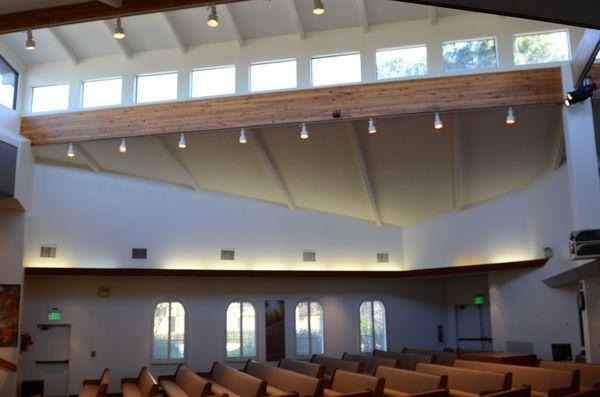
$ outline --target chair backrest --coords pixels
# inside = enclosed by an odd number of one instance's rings
[[[265,381],[227,366],[221,363],[215,362],[211,370],[210,378],[216,383],[228,389],[241,396],[250,397],[260,397],[264,396],[266,385]]]
[[[321,364],[319,364],[284,358],[278,362],[278,367],[289,370],[309,376],[318,378],[322,378],[324,373],[324,366]]]
[[[109,384],[110,374],[110,369],[106,368],[105,368],[102,373],[100,379],[100,385],[96,397],[105,397],[107,393]]]
[[[376,366],[378,365],[396,368],[401,368],[401,363],[399,359],[393,358],[369,355],[370,356],[364,355],[343,353],[342,360],[350,361],[359,362],[363,364],[363,372],[371,374]]]
[[[139,389],[142,397],[153,397],[156,393],[158,386],[157,382],[147,369],[146,367],[143,367],[140,372],[138,376],[138,380],[137,384]]]
[[[435,363],[435,356],[431,355],[420,354],[414,353],[406,353],[387,351],[375,350],[372,354],[377,357],[391,358],[399,360],[401,365],[401,368],[409,370],[413,370],[416,363],[418,362],[431,363]]]
[[[456,367],[501,373],[512,373],[512,384],[514,388],[526,385],[530,385],[533,391],[546,392],[552,389],[561,388],[572,388],[574,393],[579,387],[579,371],[568,371],[526,366],[499,364],[467,360],[455,360],[454,365]]]
[[[580,374],[580,384],[582,388],[589,389],[600,386],[600,365],[596,364],[591,364],[557,361],[549,361],[541,360],[538,367],[542,368],[562,370],[572,371],[579,370]]]
[[[199,397],[208,395],[211,391],[211,383],[198,375],[181,364],[177,369],[175,376],[175,382],[188,396]]]
[[[336,369],[333,372],[330,389],[331,389],[337,392],[348,393],[357,392],[366,390],[371,392],[371,397],[380,397],[383,395],[384,379],[368,375]]]
[[[410,394],[416,394],[446,388],[448,379],[446,375],[435,375],[406,370],[397,368],[393,368],[382,366],[377,366],[373,374],[376,377],[385,379],[385,388],[394,390]]]
[[[461,368],[444,366],[435,364],[417,363],[415,367],[415,371],[439,376],[446,375],[448,378],[447,382],[448,388],[476,394],[489,393],[509,389],[511,384],[510,379],[510,374],[506,374]]]
[[[324,383],[322,379],[312,377],[285,369],[268,365],[251,360],[248,360],[245,367],[245,373],[266,381],[269,386],[272,386],[286,392],[293,392],[302,397],[306,397],[321,396],[324,388]]]
[[[329,375],[333,374],[334,370],[339,369],[346,371],[359,373],[363,372],[363,364],[359,362],[350,361],[318,355],[313,355],[310,362],[320,364],[324,366],[324,373]]]
[[[435,363],[440,365],[444,365],[451,366],[454,360],[458,358],[458,354],[455,352],[451,352],[430,350],[422,349],[404,348],[402,352],[426,355],[435,356]]]

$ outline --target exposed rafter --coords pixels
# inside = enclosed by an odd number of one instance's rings
[[[429,6],[428,9],[429,15],[429,19],[430,25],[435,25],[437,22],[437,10],[435,6]]]
[[[551,170],[556,170],[562,165],[562,161],[565,155],[565,146],[563,126],[562,119],[562,113],[558,112],[556,119],[555,126],[556,126],[554,148],[554,155],[552,158]]]
[[[47,30],[49,34],[58,46],[64,55],[70,63],[74,65],[78,64],[79,60],[77,56],[73,50],[66,42],[55,28],[48,28]]]
[[[123,3],[123,0],[97,0],[102,3],[103,3],[112,7],[122,7]]]
[[[180,34],[174,22],[170,16],[166,12],[162,12],[158,14],[162,21],[172,41],[182,54],[187,53],[187,47]]]
[[[306,38],[306,33],[299,15],[299,13],[294,0],[287,0],[289,12],[293,23],[299,36],[302,40]]]
[[[183,160],[181,158],[179,153],[177,153],[177,148],[173,147],[164,141],[165,137],[158,137],[158,141],[159,141],[166,151],[178,165],[181,171],[187,176],[190,181],[192,187],[195,191],[199,191],[203,190],[200,183],[194,176]]]
[[[360,22],[363,29],[364,33],[368,33],[370,31],[370,27],[368,19],[367,11],[365,3],[365,0],[356,0]]]
[[[125,59],[130,59],[131,55],[130,51],[127,47],[123,40],[114,39],[113,35],[114,31],[114,27],[111,22],[107,21],[101,21],[100,23],[108,33],[115,47],[119,52]]]
[[[253,147],[260,158],[263,164],[271,176],[290,210],[295,210],[296,208],[295,204],[283,179],[278,171],[264,148],[264,146],[257,134],[249,130],[246,133],[249,144]]]
[[[234,38],[240,47],[243,47],[245,44],[245,40],[239,29],[239,28],[232,14],[228,4],[224,4],[219,8],[222,14],[227,23]]]
[[[595,61],[597,55],[600,50],[600,30],[586,29],[573,56],[572,64],[572,68],[574,87],[578,87],[589,73]]]
[[[361,182],[367,198],[373,216],[373,220],[377,226],[381,226],[382,222],[373,187],[369,175],[360,144],[358,140],[356,129],[353,122],[347,124],[348,132],[357,168],[361,178]]]
[[[461,123],[461,117],[460,113],[454,113],[452,116],[452,129],[453,151],[452,155],[453,167],[453,206],[455,210],[462,211],[464,206],[464,194],[463,187],[462,162],[461,139],[461,132],[462,128]]]
[[[76,144],[73,144],[75,150],[84,161],[89,168],[95,172],[103,172],[102,168],[99,164],[87,150],[85,150],[81,144],[74,143]]]
[[[0,55],[2,55],[18,72],[22,73],[26,69],[26,65],[23,59],[22,59],[11,50],[6,44],[2,38],[0,38]]]

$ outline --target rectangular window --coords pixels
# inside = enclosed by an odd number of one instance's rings
[[[312,85],[316,87],[321,86],[356,83],[361,81],[361,60],[360,53],[353,53],[351,54],[337,55],[329,56],[315,57],[311,59],[311,63]]]
[[[66,110],[69,106],[69,84],[60,84],[56,85],[33,87],[32,103],[31,108],[32,113]]]
[[[235,94],[236,75],[236,66],[225,66],[223,67],[218,67],[194,70],[192,73],[192,92],[191,96],[195,98],[200,97],[208,97],[213,96]]]
[[[0,104],[9,108],[14,109],[16,108],[16,90],[18,78],[18,74],[16,70],[12,68],[13,67],[0,56]]]
[[[407,47],[401,48],[376,50],[377,80],[427,75],[427,48],[424,44],[419,46]]]
[[[250,65],[250,92],[256,92],[297,88],[297,63],[296,59],[289,60],[261,63],[255,63]]]
[[[82,106],[84,108],[89,108],[106,106],[117,105],[121,104],[122,100],[122,78],[112,78],[108,79],[83,81]]]
[[[144,103],[162,101],[173,100],[177,99],[177,72],[168,72],[166,73],[141,75],[137,76],[136,83],[136,103]]]
[[[570,59],[570,49],[568,32],[565,30],[561,31],[532,33],[513,35],[513,53],[515,65],[524,65],[566,61]]]
[[[450,42],[443,43],[443,60],[445,72],[466,71],[491,68],[497,67],[498,63],[497,61],[496,42],[495,38],[478,39]]]

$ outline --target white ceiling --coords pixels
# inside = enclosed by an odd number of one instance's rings
[[[512,127],[504,124],[505,110],[496,110],[443,115],[445,126],[439,133],[433,129],[432,115],[381,119],[377,121],[378,134],[368,135],[366,121],[328,123],[309,126],[310,140],[300,141],[298,126],[283,126],[254,130],[248,138],[257,142],[269,159],[288,192],[292,202],[298,207],[375,221],[365,189],[351,139],[352,127],[356,132],[359,151],[362,155],[374,197],[374,202],[383,223],[404,226],[449,211],[456,210],[486,201],[523,187],[542,175],[554,169],[562,135],[560,119],[561,114],[558,106],[515,109],[518,123]],[[256,146],[251,143],[244,145],[238,144],[238,130],[187,135],[188,148],[181,150],[177,148],[178,136],[129,138],[127,154],[118,154],[119,140],[94,141],[80,144],[105,172],[119,173],[191,187],[195,182],[202,188],[287,205],[286,199]],[[66,144],[34,147],[37,160],[72,167],[89,168],[80,152],[73,160],[66,157]]]
[[[205,7],[180,10],[165,13],[172,22],[173,29],[177,31],[186,47],[234,40],[231,25],[235,24],[242,37],[246,39],[297,33],[290,13],[290,4],[295,5],[303,27],[307,34],[318,31],[361,26],[359,10],[356,0],[326,0],[326,14],[319,16],[312,15],[312,0],[252,0],[228,4],[232,19],[227,19],[223,10],[223,6],[219,6],[220,23],[217,28],[209,28],[206,23],[208,11]],[[107,30],[102,21],[91,22],[57,27],[55,31],[78,59],[102,56],[118,53],[112,37]],[[131,52],[136,52],[176,47],[163,18],[157,13],[122,18],[127,35],[123,42]],[[64,54],[56,38],[46,28],[33,31],[39,49],[33,52],[24,50],[25,32],[19,32],[0,36],[1,40],[18,56],[27,64],[65,60]],[[364,0],[369,25],[429,18],[429,7],[388,0]],[[49,6],[81,2],[81,0],[1,0],[0,5],[0,14]],[[462,11],[436,8],[437,18],[462,13]]]

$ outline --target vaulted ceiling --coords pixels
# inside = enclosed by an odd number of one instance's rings
[[[444,115],[444,129],[434,130],[432,115],[384,118],[377,121],[378,134],[368,135],[366,120],[351,122],[343,121],[309,125],[310,139],[304,141],[299,138],[299,127],[295,125],[256,129],[248,134],[249,144],[238,144],[238,131],[219,131],[187,135],[187,149],[177,148],[178,135],[127,139],[127,154],[118,154],[119,139],[78,143],[76,158],[66,158],[67,145],[34,146],[37,161],[71,167],[123,174],[156,180],[201,190],[206,189],[262,200],[294,208],[298,207],[400,226],[405,226],[448,211],[454,211],[492,199],[525,186],[556,167],[561,157],[561,111],[557,105],[515,109],[518,123],[510,127],[504,123],[506,109],[448,114]]]

